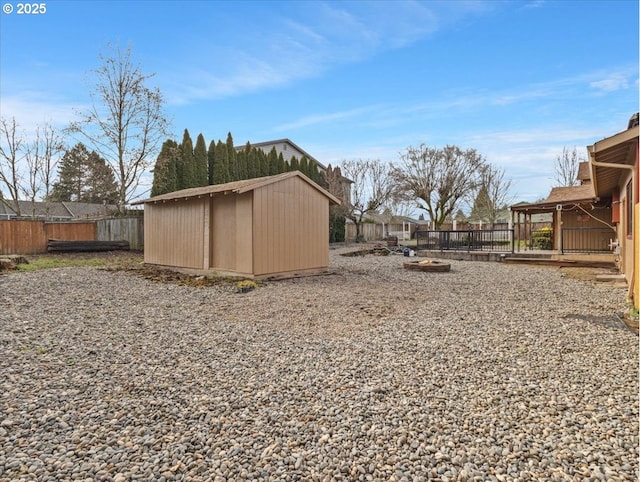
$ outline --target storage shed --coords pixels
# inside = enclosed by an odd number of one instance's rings
[[[297,170],[277,175],[183,190],[156,196],[136,204],[144,204],[144,263],[167,266],[182,271],[201,273],[214,273],[260,278],[287,276],[324,271],[328,268],[329,234],[329,205],[340,201]]]

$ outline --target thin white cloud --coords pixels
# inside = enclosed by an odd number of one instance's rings
[[[46,97],[42,94],[32,92],[30,93],[23,93],[19,96],[7,97],[3,97],[2,104],[1,116],[6,119],[15,118],[20,127],[27,133],[34,133],[37,127],[47,123],[58,129],[63,129],[68,126],[71,121],[75,119],[77,111],[85,110],[87,106],[62,101],[58,102]]]
[[[367,106],[361,108],[324,114],[318,114],[306,116],[288,123],[279,125],[273,128],[274,133],[275,132],[289,131],[306,127],[334,122],[340,120],[347,120],[356,118],[376,111],[377,107],[375,106]]]
[[[614,72],[606,78],[596,81],[591,82],[590,86],[595,89],[604,93],[627,89],[634,82],[630,78],[630,74],[626,72]]]
[[[276,130],[291,130],[308,127],[334,121],[359,119],[362,124],[378,128],[388,127],[428,119],[438,118],[495,107],[517,106],[534,100],[539,108],[545,108],[544,100],[563,102],[566,98],[575,96],[586,97],[595,78],[600,78],[601,72],[588,72],[573,77],[563,78],[548,82],[521,86],[505,91],[483,91],[470,90],[445,92],[441,100],[424,102],[416,104],[382,104],[358,107],[345,111],[308,116],[279,126]],[[610,75],[609,80],[617,79],[617,85],[637,83],[637,76],[633,80],[633,73],[626,68],[619,68]]]
[[[336,66],[361,61],[388,50],[403,47],[435,32],[445,23],[451,23],[466,16],[482,13],[481,2],[456,2],[455,8],[442,4],[407,1],[397,2],[306,3],[296,18],[273,15],[259,24],[244,25],[241,39],[234,38],[235,50],[226,50],[208,40],[200,44],[204,64],[214,65],[215,69],[196,72],[178,68],[174,78],[168,78],[171,103],[181,104],[203,99],[217,99],[287,85],[299,80],[316,77]]]
[[[528,2],[521,8],[526,9],[534,9],[543,7],[546,3],[546,1],[544,0],[534,0],[529,2]]]

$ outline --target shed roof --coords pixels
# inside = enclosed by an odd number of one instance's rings
[[[241,194],[247,192],[293,177],[297,177],[310,185],[329,199],[329,201],[335,204],[341,204],[340,200],[324,189],[299,171],[291,171],[281,174],[250,179],[221,184],[185,189],[152,197],[144,200],[137,201],[131,204],[142,204],[173,200],[187,199],[209,195],[234,193]]]

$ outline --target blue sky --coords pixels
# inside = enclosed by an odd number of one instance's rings
[[[399,1],[385,2],[285,1],[46,1],[46,14],[17,15],[18,2],[2,0],[15,8],[13,14],[0,13],[0,114],[9,120],[13,116],[26,131],[46,121],[62,128],[90,103],[90,71],[100,66],[99,52],[108,53],[108,43],[130,48],[144,73],[155,73],[149,84],[161,88],[174,139],[180,140],[186,127],[194,138],[201,132],[207,141],[224,139],[230,130],[237,145],[287,137],[325,164],[336,164],[345,159],[379,159],[393,163],[408,146],[453,144],[478,150],[492,164],[504,168],[516,201],[534,201],[547,195],[553,183],[555,159],[565,146],[586,155],[585,146],[625,129],[629,117],[638,110],[638,1]]]

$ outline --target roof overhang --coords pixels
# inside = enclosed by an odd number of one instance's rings
[[[596,195],[602,197],[608,197],[617,189],[621,176],[625,171],[634,169],[638,158],[638,143],[640,127],[635,126],[631,128],[597,142],[587,148],[590,157],[591,177]]]
[[[509,208],[511,212],[531,214],[549,213],[557,210],[559,206],[565,206],[588,205],[597,203],[600,199],[591,197],[592,198],[565,200],[553,202],[524,203],[513,205]]]

